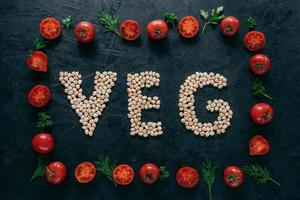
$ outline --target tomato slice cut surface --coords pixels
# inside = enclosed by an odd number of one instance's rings
[[[28,100],[31,105],[38,108],[42,107],[47,105],[51,98],[51,93],[48,87],[44,85],[37,85],[33,87],[28,94]]]
[[[198,184],[199,180],[199,175],[197,170],[193,168],[189,167],[181,167],[177,172],[176,177],[177,183],[181,186],[185,188],[192,188],[196,186]]]
[[[265,37],[263,33],[258,31],[249,31],[244,38],[244,46],[250,51],[256,51],[261,50],[264,46],[266,41]]]
[[[96,174],[96,169],[93,163],[89,162],[83,162],[78,165],[75,170],[75,176],[76,180],[80,183],[86,183],[91,182],[94,178]]]
[[[140,26],[138,22],[134,20],[126,20],[121,24],[120,29],[121,36],[126,40],[131,41],[132,41],[137,39],[140,35]]]
[[[115,182],[120,185],[127,185],[131,183],[133,181],[134,177],[134,171],[132,167],[126,164],[121,164],[116,167],[113,172],[113,177]]]
[[[40,22],[39,29],[40,29],[40,33],[45,39],[52,40],[58,38],[61,33],[61,23],[56,19],[52,17],[48,17],[44,19]]]
[[[27,64],[28,68],[34,71],[45,72],[47,72],[48,66],[48,58],[46,54],[44,52],[40,51],[34,51],[31,56],[29,56],[27,60]]]
[[[191,38],[195,36],[198,33],[199,29],[199,23],[197,19],[195,17],[191,16],[186,16],[180,20],[178,28],[179,28],[179,31],[182,37],[187,38]]]

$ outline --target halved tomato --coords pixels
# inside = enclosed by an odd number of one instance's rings
[[[182,167],[177,171],[176,178],[177,183],[182,187],[187,188],[192,188],[196,186],[198,184],[199,180],[199,176],[198,172],[195,168],[189,167]]]
[[[120,185],[127,185],[131,183],[133,181],[134,177],[134,171],[132,167],[127,164],[119,164],[113,171],[113,178],[116,183]]]
[[[37,85],[33,87],[28,94],[28,100],[31,105],[38,108],[46,106],[50,100],[52,95],[48,87],[44,85]]]
[[[191,16],[186,16],[179,21],[179,25],[178,27],[180,35],[185,38],[191,38],[195,36],[198,33],[199,29],[199,23],[197,19],[195,17]]]
[[[96,169],[93,163],[89,162],[83,162],[78,165],[77,166],[75,170],[75,176],[76,180],[80,183],[87,183],[92,181],[95,177],[96,173]]]
[[[249,152],[251,156],[260,155],[264,155],[268,153],[270,149],[270,146],[268,141],[264,137],[260,135],[257,135],[252,138],[251,139],[249,143]]]
[[[261,50],[264,46],[266,42],[266,39],[263,33],[259,31],[249,31],[244,38],[244,46],[250,51],[257,51]]]
[[[55,39],[59,37],[61,33],[61,23],[56,19],[52,17],[47,17],[40,22],[39,26],[40,34],[46,39],[51,40]]]
[[[34,71],[45,72],[47,72],[48,66],[48,58],[46,54],[44,52],[40,51],[35,51],[28,57],[27,62],[27,64],[28,68]]]
[[[123,39],[130,41],[136,40],[140,35],[141,29],[140,31],[140,26],[138,22],[134,20],[126,20],[121,24],[120,28],[120,32]]]

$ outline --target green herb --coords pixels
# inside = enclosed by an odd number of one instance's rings
[[[266,89],[266,88],[263,83],[263,82],[257,79],[253,84],[251,88],[252,90],[252,94],[256,96],[263,96],[272,100],[273,100],[273,98],[267,94]]]
[[[37,38],[33,40],[34,45],[36,50],[37,50],[45,48],[48,44],[48,42],[39,38]]]
[[[207,183],[209,192],[209,199],[212,200],[212,186],[214,182],[215,178],[215,172],[217,167],[216,166],[212,166],[212,164],[210,160],[206,160],[208,161],[203,162],[203,167],[204,167],[202,171],[204,181]]]
[[[99,22],[106,30],[106,32],[110,32],[115,34],[119,36],[120,36],[120,35],[118,31],[118,26],[119,26],[118,22],[119,18],[118,16],[114,17],[105,12],[100,12],[99,17],[98,15]]]
[[[253,29],[257,26],[256,20],[252,17],[249,17],[246,22],[248,26],[248,28]]]
[[[73,20],[71,16],[70,16],[66,17],[66,18],[62,20],[62,22],[68,30],[72,25],[73,24]]]
[[[36,127],[40,129],[40,130],[44,130],[45,128],[53,126],[53,123],[50,117],[51,116],[48,116],[45,112],[41,112],[39,113],[38,114],[38,121],[36,125]]]
[[[160,178],[162,180],[163,180],[169,177],[170,176],[169,172],[166,167],[167,166],[160,166],[159,168],[161,173]]]
[[[201,9],[200,11],[200,15],[203,19],[205,23],[202,30],[202,35],[203,35],[208,25],[213,24],[211,25],[215,25],[219,23],[225,16],[223,13],[223,6],[221,6],[215,9],[212,9],[210,13],[207,11]]]
[[[256,182],[260,184],[264,184],[268,181],[270,181],[278,185],[279,186],[281,186],[281,184],[274,180],[271,176],[269,172],[266,168],[261,166],[262,165],[256,164],[251,164],[249,165],[245,165],[243,168],[244,173],[249,176],[254,178]]]
[[[166,13],[164,17],[164,18],[167,23],[173,24],[172,25],[174,29],[176,28],[176,24],[177,24],[179,19],[177,15],[176,17],[176,14],[172,13]]]
[[[45,163],[43,161],[43,156],[39,156],[38,159],[37,166],[34,172],[32,178],[31,176],[30,182],[32,182],[35,178],[44,176],[45,175],[46,167],[47,167]]]
[[[115,168],[115,164],[111,162],[108,156],[99,156],[99,160],[98,161],[94,161],[95,166],[97,171],[99,171],[104,175],[105,175],[108,180],[110,180],[116,187],[116,184],[113,179],[113,176],[112,176],[114,168]]]

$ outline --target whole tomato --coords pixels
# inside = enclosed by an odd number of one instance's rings
[[[271,67],[271,62],[268,56],[264,54],[254,54],[256,55],[252,56],[249,62],[249,66],[252,72],[256,75],[261,76],[259,75],[264,75],[269,72],[269,71]]]
[[[47,166],[45,174],[46,177],[48,182],[52,184],[58,184],[62,182],[65,178],[67,174],[67,170],[64,164],[58,161],[53,161],[55,162],[52,162]]]
[[[75,28],[75,33],[76,37],[80,43],[88,43],[95,39],[96,34],[96,30],[94,25],[89,22],[85,21],[82,21],[77,24]]]
[[[181,167],[177,172],[176,176],[176,180],[179,185],[184,188],[193,188],[198,184],[200,177],[199,179],[199,174],[197,170],[197,169],[191,167],[183,166],[185,167]]]
[[[224,181],[226,185],[233,188],[237,188],[241,186],[243,182],[244,178],[244,174],[242,170],[239,167],[235,166],[228,166],[224,171]]]
[[[32,146],[34,150],[35,151],[39,153],[44,154],[51,152],[54,148],[54,142],[53,138],[50,134],[42,132],[37,134],[36,134],[32,140]]]
[[[249,143],[249,152],[251,156],[260,155],[264,155],[268,153],[270,148],[269,142],[264,137],[260,135],[257,135],[252,138],[251,139]]]
[[[274,113],[272,108],[269,104],[265,103],[258,103],[254,105],[251,110],[251,117],[254,122],[261,125],[266,124],[270,122],[271,122]]]
[[[232,36],[236,35],[236,34],[238,31],[240,27],[240,23],[238,19],[236,17],[232,16],[227,16],[229,17],[225,17],[221,22],[220,24],[221,32],[224,34],[222,35],[228,36]]]
[[[162,20],[156,20],[149,22],[146,29],[148,37],[154,40],[160,40],[166,38],[168,33],[168,25]]]
[[[159,179],[160,175],[160,171],[157,165],[156,165],[152,163],[145,163],[140,169],[139,174],[142,181],[147,184],[152,184],[156,182]]]

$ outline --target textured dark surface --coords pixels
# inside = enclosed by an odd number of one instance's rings
[[[219,167],[213,191],[214,200],[234,199],[257,200],[293,200],[300,199],[299,162],[299,132],[297,124],[299,120],[299,91],[300,55],[299,39],[300,1],[288,0],[204,0],[200,1],[164,0],[139,0],[121,1],[113,0],[65,1],[61,0],[25,1],[18,0],[7,1],[1,0],[0,9],[1,17],[0,25],[1,63],[0,138],[1,149],[0,181],[1,199],[103,199],[107,200],[128,199],[135,200],[168,198],[173,200],[194,199],[208,199],[207,186],[202,180],[194,190],[185,190],[176,185],[175,178],[176,170],[183,165],[190,165],[200,170],[202,161],[210,157]],[[205,88],[197,93],[197,111],[202,120],[212,121],[217,114],[208,114],[204,106],[207,99],[222,98],[230,103],[234,113],[231,127],[227,130],[226,135],[209,138],[196,137],[180,123],[177,104],[179,87],[186,77],[197,71],[219,72],[228,78],[228,87],[222,91],[212,88]],[[96,70],[110,70],[118,73],[118,80],[111,94],[109,103],[92,138],[84,136],[77,117],[71,108],[63,91],[63,87],[58,80],[58,73],[63,70],[70,71],[75,70],[81,72],[84,78],[83,89],[88,96],[92,92],[93,74]],[[52,133],[55,138],[56,149],[47,157],[47,161],[60,160],[67,165],[68,177],[61,185],[55,186],[50,185],[43,179],[27,183],[36,165],[36,156],[31,147],[31,140],[37,131],[35,127],[37,110],[28,105],[26,98],[27,92],[35,83],[43,83],[49,86],[53,93],[53,101],[45,110],[50,114],[55,123]],[[162,17],[166,11],[176,12],[181,18],[185,15],[198,15],[200,8],[213,8],[219,5],[224,5],[226,15],[236,15],[241,21],[241,32],[232,39],[223,38],[218,28],[209,27],[204,37],[191,40],[183,40],[176,31],[171,30],[168,39],[158,43],[152,42],[147,39],[144,29],[148,21]],[[271,103],[275,111],[275,118],[271,124],[263,127],[257,127],[249,120],[249,110],[256,102],[266,100],[252,97],[249,89],[254,78],[247,68],[247,64],[250,54],[244,50],[241,40],[247,29],[244,22],[249,15],[257,19],[260,29],[266,34],[267,44],[264,50],[272,59],[273,69],[264,79],[270,94],[276,99]],[[137,176],[133,185],[126,187],[115,187],[99,174],[92,184],[84,185],[78,184],[73,176],[75,165],[86,160],[95,160],[99,154],[108,154],[113,160],[132,164],[136,172],[141,164],[147,161],[167,165],[171,173],[171,177],[165,181],[149,187],[141,183]],[[144,112],[144,120],[162,120],[164,132],[162,137],[145,139],[129,135],[129,122],[127,116],[127,102],[126,79],[127,74],[147,70],[159,71],[161,77],[161,84],[159,88],[150,89],[146,94],[160,96],[162,109]],[[85,20],[93,22],[97,27],[97,40],[88,46],[78,45],[72,31],[64,30],[60,39],[47,49],[50,70],[46,75],[35,74],[28,70],[25,63],[29,48],[33,48],[32,39],[39,37],[38,24],[43,17],[52,16],[61,19],[69,15],[73,15],[76,21]],[[281,187],[271,184],[258,186],[248,177],[241,188],[233,190],[224,185],[222,175],[223,168],[230,164],[239,165],[251,162],[258,162],[268,167],[275,179],[282,183]],[[118,15],[121,19],[136,18],[143,27],[141,39],[133,43],[127,43],[110,34],[103,33],[103,29],[97,23],[96,14],[102,9]],[[267,156],[251,158],[248,153],[248,140],[256,133],[262,134],[271,142],[271,151]]]

